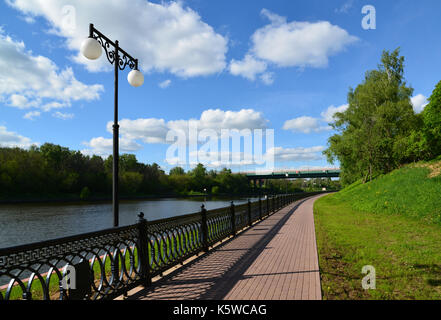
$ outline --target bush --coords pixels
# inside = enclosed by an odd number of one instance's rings
[[[81,191],[80,195],[80,199],[82,200],[86,200],[90,197],[91,193],[88,187],[84,187]]]
[[[213,186],[211,192],[211,193],[217,195],[215,194],[219,194],[219,186]]]

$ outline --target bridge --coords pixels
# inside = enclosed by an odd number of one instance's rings
[[[330,169],[324,168],[325,169],[303,170],[284,170],[255,172],[246,172],[247,179],[256,181],[256,180],[279,179],[309,178],[336,178],[340,176],[340,168],[334,168]]]

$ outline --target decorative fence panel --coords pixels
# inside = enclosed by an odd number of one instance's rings
[[[113,298],[125,294],[134,287],[141,285],[147,286],[151,284],[151,278],[158,275],[197,254],[208,251],[210,247],[271,214],[294,201],[321,193],[316,192],[269,197],[237,206],[232,203],[229,207],[206,211],[203,205],[200,212],[192,214],[148,222],[140,214],[138,223],[134,225],[109,229],[80,235],[9,248],[0,249],[0,300],[33,299],[51,300],[82,299],[96,300]]]

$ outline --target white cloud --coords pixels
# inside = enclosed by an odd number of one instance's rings
[[[51,32],[65,38],[67,47],[76,53],[75,60],[86,65],[89,70],[94,71],[109,68],[105,56],[98,61],[89,62],[79,54],[79,49],[82,42],[88,35],[89,23],[94,23],[95,27],[113,40],[118,39],[122,48],[139,60],[140,67],[145,71],[167,71],[182,77],[189,77],[213,74],[221,71],[226,67],[225,56],[228,49],[227,45],[228,41],[225,37],[215,32],[211,26],[203,22],[199,14],[179,1],[163,2],[158,4],[143,0],[119,1],[96,0],[92,1],[79,1],[73,2],[69,0],[49,1],[45,0],[8,0],[9,4],[26,15],[31,17],[42,16],[51,24]],[[66,22],[69,18],[63,10],[68,5],[73,5],[76,22],[74,26]]]
[[[329,57],[342,51],[350,44],[354,43],[358,38],[350,35],[347,31],[327,21],[309,22],[301,22],[295,21],[287,23],[285,18],[279,16],[264,9],[261,14],[270,19],[271,23],[263,28],[257,30],[252,36],[252,40],[253,46],[251,50],[255,57],[271,62],[280,67],[327,67]]]
[[[346,111],[349,105],[345,104],[338,107],[331,105],[326,110],[321,113],[321,118],[316,118],[308,116],[303,116],[286,121],[283,126],[283,130],[290,130],[294,132],[299,132],[307,134],[313,132],[318,132],[327,131],[333,128],[327,124],[334,122],[334,115],[339,112],[343,112]]]
[[[190,153],[190,158],[194,159],[194,162],[189,162],[190,166],[194,166],[200,163],[204,164],[207,167],[214,168],[237,167],[251,165],[257,165],[253,158],[253,154],[241,152],[219,151],[208,151],[199,150]],[[178,158],[173,158],[171,159],[166,159],[166,162],[171,165],[177,165],[181,164]]]
[[[200,150],[189,153],[190,157],[196,161],[188,164],[195,166],[199,163],[203,163],[206,167],[215,168],[250,166],[259,166],[259,164],[254,157],[252,153],[223,151],[210,151],[208,152]],[[281,163],[294,162],[317,161],[323,159],[322,151],[326,149],[326,148],[322,146],[287,148],[280,147],[270,148],[263,156],[263,161],[274,161],[279,164]],[[181,163],[179,158],[176,157],[165,160],[170,165],[185,165],[186,162]]]
[[[263,8],[261,11],[261,15],[265,17],[270,21],[272,25],[281,25],[286,24],[287,20],[286,17],[283,17],[270,11],[267,9]]]
[[[27,113],[23,116],[24,119],[33,120],[41,115],[41,112],[37,111],[31,111]]]
[[[261,14],[269,20],[269,24],[255,31],[251,38],[252,45],[249,51],[245,56],[243,60],[239,61],[233,59],[230,63],[229,70],[231,74],[243,76],[249,80],[254,81],[257,75],[261,74],[260,79],[266,84],[273,84],[273,73],[263,73],[272,65],[278,67],[298,67],[302,68],[307,67],[326,67],[328,64],[329,57],[342,51],[349,45],[357,41],[358,38],[350,35],[347,31],[327,21],[309,22],[297,22],[299,21],[287,22],[286,18],[273,13],[266,9],[262,9]]]
[[[70,106],[71,102],[80,100],[91,101],[99,98],[99,94],[104,88],[100,85],[87,85],[81,82],[76,79],[71,68],[67,68],[60,71],[54,62],[45,57],[33,55],[31,51],[26,51],[24,43],[14,40],[8,36],[0,29],[0,96],[9,106],[21,109],[38,108],[47,111],[55,108],[66,107]]]
[[[75,118],[74,117],[74,114],[70,113],[63,113],[58,111],[52,114],[52,116],[56,118],[58,118],[62,120],[66,120]]]
[[[168,79],[164,81],[160,83],[159,82],[159,87],[163,89],[164,89],[170,86],[171,82],[171,81],[172,80]]]
[[[321,113],[323,120],[324,121],[328,123],[330,123],[334,121],[334,115],[337,113],[341,113],[345,111],[346,111],[349,106],[350,105],[347,104],[336,107],[332,105],[328,107],[328,109]]]
[[[135,120],[123,119],[119,122],[120,128],[120,134],[124,137],[129,140],[141,140],[145,143],[164,143],[165,141],[166,135],[169,129],[167,125],[163,119],[148,118],[150,119],[137,119]],[[107,131],[111,133],[113,130],[113,122],[107,122]]]
[[[14,107],[16,107],[20,109],[24,109],[28,107],[29,103],[28,99],[25,96],[17,94],[13,94],[9,97],[10,101],[10,105]]]
[[[4,126],[0,126],[0,147],[13,147],[28,148],[32,145],[39,145],[39,143],[32,142],[31,139],[20,135],[14,132],[9,131],[8,132],[6,127]]]
[[[323,131],[328,130],[331,128],[327,126],[321,126],[320,123],[319,119],[307,116],[303,116],[301,117],[296,118],[289,120],[288,120],[284,123],[283,128],[285,130],[290,130],[294,132],[299,132],[307,134],[313,132],[319,132]]]
[[[411,102],[415,113],[419,113],[422,112],[427,105],[428,103],[427,99],[424,95],[420,94],[417,95],[411,98]]]
[[[303,148],[305,147],[290,148],[276,147],[271,149],[267,151],[267,157],[274,157],[275,162],[293,162],[312,161],[324,159],[321,153],[326,148],[322,146],[314,146],[316,147]]]
[[[229,68],[230,73],[234,75],[239,75],[249,80],[254,81],[257,74],[263,73],[267,68],[267,64],[260,60],[255,59],[254,57],[249,54],[248,53],[242,61],[237,61],[233,59],[230,63]]]
[[[248,129],[252,130],[257,129],[263,129],[267,127],[268,121],[263,116],[263,114],[252,109],[244,109],[237,111],[226,111],[219,109],[210,109],[203,112],[199,119],[179,120],[172,120],[167,122],[163,119],[152,118],[131,120],[129,119],[123,119],[119,121],[121,138],[125,140],[126,145],[130,146],[134,149],[142,147],[135,141],[140,141],[148,144],[163,143],[167,143],[166,139],[168,131],[173,131],[183,130],[187,138],[190,125],[197,127],[198,130],[210,129],[214,130],[220,137],[221,129],[235,129],[239,130]],[[96,149],[96,154],[102,154],[104,149],[108,149],[111,143],[110,139],[100,138],[94,138],[89,142],[83,143],[93,149],[85,152],[93,153]],[[113,128],[113,122],[107,122],[107,131],[112,134]]]
[[[251,109],[243,109],[239,111],[224,111],[220,109],[210,109],[203,112],[200,118],[199,123],[200,127],[206,129],[212,129],[216,130],[225,129],[236,129],[240,130],[245,129],[257,129],[266,128],[268,121],[264,118],[262,113]]]
[[[113,138],[108,139],[101,137],[91,139],[89,142],[82,142],[91,149],[85,149],[80,152],[86,155],[92,155],[107,156],[112,154],[113,148]],[[132,152],[137,151],[141,149],[141,145],[131,140],[124,138],[120,138],[119,143],[119,148],[120,152]]]

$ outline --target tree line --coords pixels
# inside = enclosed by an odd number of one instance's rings
[[[0,198],[3,200],[11,198],[44,197],[50,196],[54,198],[72,195],[86,199],[93,197],[110,197],[112,189],[112,174],[113,157],[109,156],[105,159],[97,155],[89,156],[62,146],[49,143],[45,143],[41,147],[32,146],[28,149],[14,148],[0,148]],[[138,161],[134,154],[124,154],[120,156],[119,169],[120,192],[122,196],[189,195],[242,195],[255,193],[253,186],[244,174],[236,174],[227,168],[219,171],[208,170],[201,164],[186,172],[182,167],[174,167],[167,175],[158,164],[145,164]],[[331,182],[324,179],[308,182],[303,180],[286,182],[280,181],[268,181],[263,187],[262,192],[271,193],[298,192],[304,189],[310,190],[332,185],[335,187],[335,182]]]
[[[377,175],[387,173],[406,164],[423,160],[431,160],[441,156],[441,82],[439,82],[428,100],[428,104],[421,113],[415,113],[411,100],[414,90],[406,82],[404,75],[404,57],[400,55],[400,48],[392,52],[384,51],[377,69],[366,72],[364,81],[354,89],[350,88],[348,95],[348,107],[346,111],[334,114],[334,122],[330,125],[338,132],[328,139],[328,149],[323,152],[330,163],[338,161],[342,170],[340,178],[343,184],[349,184],[360,179],[364,182],[372,180]]]

